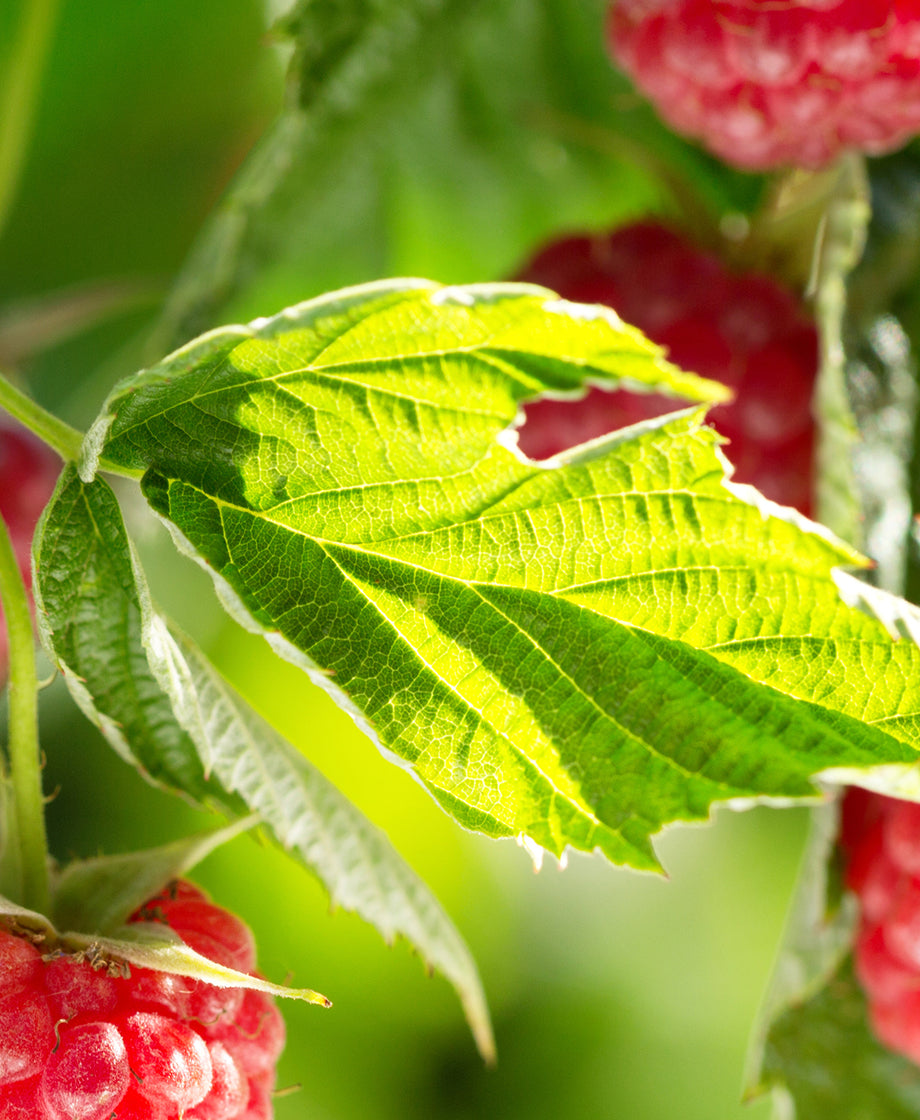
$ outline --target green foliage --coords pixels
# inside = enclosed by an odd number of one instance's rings
[[[859,561],[855,553],[727,487],[716,438],[693,412],[619,434],[548,466],[529,463],[499,438],[523,397],[571,387],[589,372],[675,387],[674,375],[639,338],[609,315],[553,301],[538,289],[507,287],[445,289],[408,281],[353,290],[295,307],[269,320],[208,335],[115,391],[87,442],[87,477],[100,458],[142,476],[146,497],[215,576],[226,604],[334,694],[383,748],[406,761],[458,822],[493,836],[522,835],[559,856],[570,845],[645,869],[657,866],[648,838],[669,821],[705,818],[717,799],[808,797],[821,770],[912,762],[920,651],[912,644],[893,645],[883,625],[843,603],[832,577],[835,566]]]
[[[325,1007],[332,1006],[328,998],[309,989],[294,989],[275,984],[259,976],[243,973],[205,958],[187,946],[167,925],[144,922],[118,927],[114,932],[117,936],[100,936],[98,932],[58,931],[46,916],[26,909],[0,896],[0,923],[4,920],[14,929],[27,930],[51,952],[58,950],[83,956],[95,967],[111,967],[119,969],[132,966],[173,973],[220,987],[248,988],[276,996],[291,998]]]
[[[432,894],[363,815],[234,691],[199,649],[153,607],[114,496],[95,469],[136,476],[182,547],[209,568],[228,609],[328,690],[392,757],[411,769],[459,823],[494,836],[518,836],[560,855],[571,845],[646,869],[658,866],[649,839],[669,821],[706,819],[715,803],[815,798],[825,778],[913,794],[920,683],[917,618],[903,602],[878,595],[838,569],[864,563],[849,547],[724,481],[725,463],[699,411],[632,429],[544,466],[522,460],[510,434],[523,399],[621,379],[710,401],[719,391],[673,368],[612,316],[543,304],[547,294],[496,286],[447,291],[413,280],[335,294],[248,326],[219,328],[116,390],[86,445],[83,480],[68,466],[38,535],[36,596],[47,650],[82,708],[120,754],[158,786],[245,824],[252,810],[271,837],[322,882],[334,904],[361,914],[389,941],[401,934],[456,987],[483,1054],[493,1047],[481,984],[468,950]],[[720,219],[752,210],[761,182],[732,173],[667,132],[609,65],[602,42],[606,0],[299,0],[274,31],[292,46],[286,107],[209,219],[158,324],[154,354],[214,324],[383,275],[433,275],[450,283],[509,275],[541,238],[571,226],[604,228],[645,212],[670,214],[711,239]],[[917,345],[917,147],[869,167],[874,214],[865,260],[846,287],[864,233],[865,187],[854,164],[814,213],[825,239],[814,257],[817,306],[823,329],[824,520],[850,539],[858,532],[850,458],[861,455],[868,552],[882,561],[878,580],[896,589],[910,513],[890,557],[891,511],[920,477],[901,427],[916,414],[910,344]],[[800,1119],[916,1116],[920,1107],[914,1069],[873,1042],[845,954],[852,917],[825,879],[835,834],[828,828],[805,888],[809,921],[791,938],[790,967],[769,1004],[762,1086],[785,1086]],[[157,279],[173,255],[131,188],[112,191],[129,238],[98,229],[105,179],[119,186],[128,143],[118,142],[69,182],[72,210],[47,202],[59,168],[77,161],[39,150],[1,279],[10,290],[35,260],[33,228],[63,212],[102,269],[135,267],[134,241],[151,228]],[[57,927],[111,933],[142,895],[218,841],[210,837],[70,866],[54,880]],[[224,120],[219,69],[237,70],[228,22],[213,4],[214,58],[211,125],[189,125],[187,139],[139,176],[151,194],[184,198],[185,170]],[[173,100],[124,115],[132,138],[144,119],[181,118],[196,94],[179,84]],[[197,969],[202,963],[173,957],[173,944],[120,946],[125,960]],[[55,281],[71,280],[70,239],[51,226]],[[42,929],[40,917],[3,902],[0,914]],[[189,53],[204,74],[210,27]],[[114,98],[103,86],[92,96],[88,121]],[[0,839],[14,823],[0,785]],[[55,126],[92,144],[92,127]],[[810,236],[800,237],[799,263],[813,259]],[[94,71],[117,72],[108,47]],[[76,82],[65,66],[53,66],[53,82]],[[5,849],[2,884],[18,878]],[[879,381],[868,393],[864,362]]]

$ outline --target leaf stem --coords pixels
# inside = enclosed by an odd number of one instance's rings
[[[27,591],[5,522],[0,517],[0,598],[6,619],[10,657],[8,719],[9,733],[8,746],[12,788],[12,806],[16,820],[12,833],[18,843],[21,872],[21,897],[13,900],[30,909],[47,914],[49,905],[48,853],[45,827],[38,734],[37,703],[37,680],[32,622]]]
[[[0,409],[4,409],[21,422],[37,436],[54,449],[65,461],[78,460],[83,438],[82,433],[56,417],[14,386],[4,375],[0,372]]]
[[[60,0],[25,0],[19,26],[6,59],[3,80],[0,86],[0,235],[5,227],[21,177],[37,105],[40,79],[48,53]]]

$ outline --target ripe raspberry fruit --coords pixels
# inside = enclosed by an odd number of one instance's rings
[[[35,945],[0,926],[0,1120],[270,1120],[275,1066],[284,1044],[284,1023],[271,998],[260,992],[218,988],[200,981],[138,968],[127,977],[92,968],[88,962],[64,954],[44,959]],[[166,923],[190,946],[219,963],[252,973],[256,965],[252,934],[237,917],[211,903],[201,891],[187,883],[176,883],[141,907],[129,921]]]
[[[920,881],[917,877],[917,854],[920,849],[920,805],[884,797],[858,789],[849,790],[843,800],[840,844],[846,863],[846,881],[860,903],[860,925],[854,952],[855,971],[868,1000],[870,1022],[881,1043],[920,1064]]]
[[[751,170],[787,165],[815,168],[828,164],[842,149],[852,148],[874,155],[895,149],[920,130],[920,7],[915,0],[784,0],[779,4],[744,0],[614,0],[609,21],[609,44],[614,57],[673,129],[699,139],[726,162]]]
[[[810,403],[819,360],[817,332],[792,295],[766,276],[732,274],[717,258],[694,247],[672,231],[649,221],[626,226],[608,235],[568,237],[541,250],[525,267],[517,278],[547,286],[571,301],[605,303],[668,350],[670,359],[684,368],[732,387],[736,399],[711,411],[711,423],[731,441],[726,451],[735,467],[735,481],[750,483],[776,502],[810,513],[815,433]],[[526,421],[519,433],[519,446],[530,458],[543,459],[589,439],[680,407],[676,400],[657,395],[593,388],[580,401],[541,400],[525,406]]]
[[[23,578],[29,583],[31,574],[31,544],[36,524],[43,508],[51,496],[61,466],[59,458],[44,444],[19,425],[0,417],[0,516],[6,523]],[[0,606],[0,689],[5,682],[8,658],[7,635]]]

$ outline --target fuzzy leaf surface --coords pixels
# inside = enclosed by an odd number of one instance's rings
[[[295,989],[276,984],[257,976],[241,972],[207,959],[186,945],[179,936],[161,923],[133,923],[115,930],[115,935],[102,937],[69,932],[62,934],[61,944],[70,951],[82,949],[93,959],[107,959],[199,980],[218,987],[236,987],[260,991],[274,996],[293,998],[328,1008],[332,1004],[328,998],[310,989]]]
[[[151,604],[143,572],[134,558],[114,493],[101,478],[87,485],[68,467],[37,534],[35,587],[43,640],[79,704],[119,752],[166,787],[197,800],[218,803],[230,816],[254,810],[282,846],[321,880],[334,904],[355,912],[379,930],[387,942],[403,935],[429,966],[441,972],[455,987],[482,1053],[491,1058],[494,1048],[487,1006],[475,963],[466,945],[440,904],[379,830],[311,764],[258,715],[219,674],[193,642],[173,632]],[[57,917],[68,928],[108,932],[167,879],[188,868],[203,849],[220,840],[220,835],[180,841],[155,853],[84,862],[64,871],[57,885]]]
[[[238,695],[192,642],[161,627],[156,641],[164,655],[157,658],[160,679],[172,698],[177,715],[200,746],[212,774],[260,814],[281,845],[312,871],[327,887],[332,905],[359,913],[390,942],[403,935],[431,966],[443,974],[456,989],[480,1052],[488,1061],[494,1060],[495,1046],[488,1009],[479,974],[470,951],[435,897],[394,850],[385,835]]]
[[[841,601],[831,573],[858,556],[789,513],[774,517],[751,490],[727,488],[717,437],[694,411],[637,427],[544,465],[522,459],[505,433],[521,399],[599,376],[674,387],[673,374],[653,349],[603,311],[561,303],[542,290],[510,285],[455,289],[406,280],[338,292],[244,327],[214,332],[117,388],[87,441],[86,476],[100,456],[140,473],[148,500],[175,528],[177,540],[210,569],[229,608],[332,692],[386,751],[406,762],[462,825],[495,836],[523,836],[558,855],[570,844],[642,868],[657,866],[649,837],[670,821],[704,819],[715,800],[813,796],[812,776],[828,769],[912,763],[920,702],[920,651],[911,643],[894,643],[880,623]]]

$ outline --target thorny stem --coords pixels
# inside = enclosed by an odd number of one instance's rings
[[[48,853],[45,827],[38,734],[37,703],[37,680],[33,631],[28,596],[5,522],[0,517],[0,601],[3,607],[9,640],[8,752],[11,776],[11,796],[9,804],[15,818],[9,831],[11,838],[18,848],[18,859],[21,875],[21,897],[12,900],[39,913],[47,913],[49,904]]]

